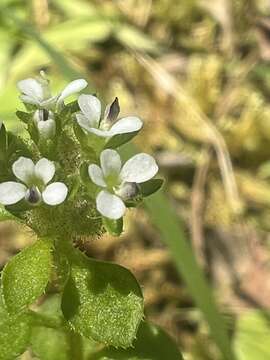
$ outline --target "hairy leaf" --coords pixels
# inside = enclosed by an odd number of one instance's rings
[[[115,349],[111,347],[103,350],[99,352],[92,357],[92,360],[108,360],[106,359],[115,360],[125,359],[134,360],[179,360],[183,359],[176,345],[172,339],[162,330],[158,327],[148,323],[142,322],[140,327],[138,331],[137,339],[134,343],[132,348],[126,350],[120,349]]]
[[[30,337],[30,319],[27,314],[13,315],[9,315],[4,308],[2,300],[2,296],[0,296],[0,329],[1,327],[0,336],[0,360],[12,360],[16,358],[25,351],[28,345]]]
[[[34,302],[44,292],[50,277],[52,262],[51,246],[46,242],[40,240],[23,250],[17,255],[12,258],[6,265],[3,271],[2,278],[2,285],[4,301],[7,308],[10,313],[18,312],[28,305]]]
[[[87,257],[80,252],[76,252],[75,256],[72,257],[71,271],[71,275],[63,294],[62,305],[63,314],[70,324],[73,329],[88,338],[91,338],[99,342],[117,347],[121,347],[125,348],[131,345],[136,335],[138,327],[143,316],[143,300],[141,290],[134,276],[126,269],[118,265],[94,260]]]

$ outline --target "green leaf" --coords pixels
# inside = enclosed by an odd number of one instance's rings
[[[125,350],[110,348],[105,349],[92,356],[91,360],[108,360],[106,359],[115,360],[125,359],[134,360],[179,360],[183,359],[175,343],[163,330],[158,327],[148,323],[142,322],[138,331],[137,338],[134,343],[132,348]]]
[[[123,218],[121,218],[117,220],[110,219],[105,217],[102,217],[103,224],[106,229],[111,235],[116,236],[120,236],[123,230]]]
[[[134,137],[138,134],[139,131],[135,131],[130,133],[122,134],[115,135],[108,140],[105,146],[105,148],[114,149],[119,147],[124,144],[128,142]]]
[[[13,315],[10,316],[6,311],[3,305],[2,296],[0,296],[0,353],[0,360],[12,360],[16,358],[25,351],[28,345],[30,338],[30,319],[27,314]]]
[[[37,312],[32,312],[32,316],[34,316],[32,323],[31,348],[36,356],[41,360],[61,360],[88,359],[87,355],[93,352],[96,344],[94,342],[84,338],[77,334],[67,328],[66,323],[61,310],[61,298],[58,293],[47,298],[39,307]],[[83,355],[85,352],[85,358]]]
[[[116,38],[124,45],[137,50],[155,53],[159,53],[160,51],[160,47],[155,40],[154,40],[143,32],[129,25],[124,25],[120,24],[115,33]]]
[[[9,212],[3,207],[0,204],[0,222],[9,220],[13,220],[18,222],[22,221],[20,219],[13,215]]]
[[[164,182],[162,179],[152,179],[148,181],[140,184],[139,185],[142,196],[145,197],[149,196],[154,193],[158,191],[162,186]]]
[[[2,281],[3,297],[7,310],[11,313],[18,312],[33,302],[44,293],[45,289],[50,278],[52,263],[51,244],[40,240],[23,250],[9,261],[4,268],[2,275]]]
[[[41,360],[73,360],[72,353],[71,344],[68,337],[67,333],[61,330],[39,326],[33,327],[33,331],[31,339],[31,347],[35,355]]]
[[[270,350],[269,346],[270,340],[270,336],[269,313],[257,310],[253,310],[247,312],[240,316],[236,323],[236,326],[234,342],[234,346],[237,357],[238,360],[265,360],[270,359]]]
[[[28,124],[29,121],[32,120],[33,116],[33,113],[30,113],[22,111],[16,111],[16,116],[23,122],[27,124]]]
[[[76,250],[71,260],[71,275],[63,294],[62,305],[63,314],[73,329],[86,337],[108,345],[125,348],[131,345],[136,335],[138,327],[143,316],[143,299],[141,290],[134,276],[126,269],[116,264],[98,261],[88,258],[83,254]]]
[[[4,124],[0,121],[0,158],[1,160],[5,160],[6,153],[7,147],[7,134],[6,129]]]
[[[77,340],[76,346],[73,342],[73,338],[77,336],[64,327],[64,319],[61,310],[61,301],[60,296],[54,295],[47,298],[38,309],[37,313],[32,312],[33,318],[34,316],[31,337],[31,348],[35,355],[41,360],[69,360],[76,359],[76,355],[79,345]]]

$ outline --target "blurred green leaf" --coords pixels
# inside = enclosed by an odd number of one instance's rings
[[[115,36],[123,45],[137,50],[154,53],[158,53],[160,51],[160,47],[155,40],[154,40],[149,36],[141,31],[129,25],[119,24],[115,31]]]
[[[237,319],[235,333],[234,342],[234,346],[237,357],[238,360],[266,360],[270,359],[270,350],[269,346],[270,340],[270,314],[259,310],[252,310],[244,313]]]
[[[179,360],[183,359],[176,345],[172,339],[160,328],[152,324],[146,322],[142,322],[138,331],[137,337],[133,344],[132,348],[125,350],[116,349],[112,348],[108,348],[103,350],[91,357],[92,360],[122,360],[166,360],[164,359],[173,360]]]
[[[63,313],[73,329],[88,338],[93,339],[99,342],[117,347],[127,347],[131,345],[136,335],[137,329],[143,316],[143,300],[140,288],[134,276],[126,269],[116,264],[107,263],[88,258],[83,254],[78,251],[71,257],[71,273],[70,278],[64,290],[62,302],[62,307]]]
[[[58,293],[50,296],[39,306],[38,311],[31,314],[33,318],[32,323],[31,344],[31,348],[35,355],[41,360],[65,360],[82,359],[82,354],[83,350],[82,345],[82,340],[87,344],[85,339],[83,339],[78,335],[68,329],[61,310],[61,297]]]
[[[23,250],[15,256],[6,264],[2,274],[2,288],[5,305],[10,313],[15,313],[20,311],[25,307],[35,301],[39,296],[43,294],[51,275],[52,260],[51,247],[47,242],[40,240]]]
[[[164,182],[162,179],[152,179],[148,181],[143,183],[139,183],[141,184],[139,185],[142,196],[145,197],[149,196],[154,193],[158,191],[162,186]]]
[[[51,57],[61,67],[61,71],[66,74],[69,79],[77,77],[81,75],[71,67],[67,61],[64,62],[59,50],[66,52],[75,51],[86,51],[87,47],[92,43],[103,41],[109,36],[112,26],[111,22],[103,18],[91,17],[89,19],[79,20],[70,20],[54,26],[50,28],[42,34],[42,37],[31,27],[27,24],[20,22],[16,23],[16,26],[20,28],[32,38],[36,40],[36,42],[26,42],[11,64],[10,69],[13,78],[18,79],[18,78],[26,75],[26,68],[28,73],[34,71],[50,61]]]
[[[35,355],[41,360],[70,360],[74,359],[71,349],[72,344],[70,343],[68,335],[64,331],[40,326],[33,327],[33,331],[31,339],[31,347]]]
[[[20,222],[20,218],[19,220],[16,216],[13,215],[9,212],[2,206],[0,204],[0,222],[9,220],[13,220],[17,222]]]
[[[61,0],[54,0],[54,6],[58,7],[65,15],[73,18],[77,17],[81,17],[97,15],[97,10],[95,6],[88,1],[89,2],[87,2],[83,0],[76,0],[76,2],[73,1],[75,0],[65,0],[65,3]]]

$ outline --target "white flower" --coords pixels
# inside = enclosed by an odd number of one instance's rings
[[[124,215],[126,208],[124,201],[129,199],[136,195],[137,191],[137,184],[139,184],[149,180],[157,174],[158,167],[153,157],[144,153],[137,154],[130,159],[122,166],[121,159],[118,153],[115,150],[107,149],[102,151],[100,157],[100,163],[101,167],[95,164],[89,165],[88,172],[91,179],[94,183],[104,189],[99,192],[97,196],[96,201],[97,210],[104,216],[111,219],[119,219]]]
[[[56,128],[56,124],[54,119],[54,115],[52,111],[48,111],[47,109],[40,109],[35,111],[33,118],[36,125],[38,129],[38,131],[41,137],[45,139],[53,138],[55,136]]]
[[[42,73],[39,79],[29,78],[22,80],[17,83],[18,88],[22,94],[20,97],[22,101],[26,103],[35,105],[41,108],[45,108],[49,109],[56,105],[63,103],[64,99],[71,95],[79,92],[87,86],[87,82],[83,79],[78,79],[71,82],[56,96],[52,96],[50,91],[49,82],[44,76]]]
[[[104,117],[101,121],[101,104],[98,98],[92,95],[87,95],[81,94],[78,99],[78,102],[81,112],[77,113],[76,116],[78,124],[85,130],[90,133],[96,134],[98,136],[106,138],[109,138],[115,135],[121,134],[125,134],[139,131],[142,127],[143,123],[139,118],[133,116],[125,117],[121,119],[117,120],[118,115],[120,110],[119,108],[118,99],[116,98],[112,104],[107,106],[104,115]]]
[[[65,184],[61,182],[54,182],[49,185],[46,185],[53,179],[55,172],[55,168],[54,163],[45,158],[40,159],[35,165],[32,160],[21,156],[13,165],[12,168],[14,174],[22,183],[11,181],[5,182],[0,184],[0,204],[5,205],[10,205],[15,204],[24,198],[28,202],[33,205],[37,205],[42,201],[49,205],[57,205],[63,202],[67,196],[68,190]]]

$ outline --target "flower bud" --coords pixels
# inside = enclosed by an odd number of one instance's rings
[[[120,112],[120,108],[118,98],[116,97],[114,101],[108,106],[105,112],[105,121],[107,121],[111,124],[113,124],[117,119]]]
[[[55,135],[56,130],[56,126],[53,112],[46,109],[38,109],[40,110],[36,110],[33,117],[34,121],[35,122],[39,132],[40,136],[45,139],[53,138]]]
[[[134,197],[138,195],[139,191],[138,185],[134,182],[125,182],[116,193],[119,196],[125,201],[133,199]]]

